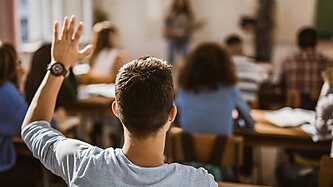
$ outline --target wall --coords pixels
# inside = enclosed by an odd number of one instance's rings
[[[163,19],[169,6],[171,0],[102,0],[103,8],[109,12],[111,19],[119,28],[120,32],[121,46],[127,50],[129,54],[133,57],[149,54],[164,58],[166,57],[166,43],[162,35],[163,27]],[[243,15],[255,15],[256,5],[257,0],[192,0],[192,5],[198,20],[205,20],[206,24],[204,28],[193,35],[192,46],[204,41],[214,41],[221,42],[229,34],[234,32],[242,35],[246,41],[246,51],[251,54],[253,53],[252,46],[252,36],[241,31],[238,26],[239,17]],[[280,61],[281,56],[284,56],[289,50],[294,48],[295,33],[302,25],[312,25],[314,18],[316,0],[277,0],[277,8],[276,12],[277,18],[276,42],[277,46],[273,61]]]

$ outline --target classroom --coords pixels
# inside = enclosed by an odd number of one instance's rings
[[[328,0],[113,0],[0,0],[0,187],[33,187],[164,186],[279,187],[333,187],[333,1]]]

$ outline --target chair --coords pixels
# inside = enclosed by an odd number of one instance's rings
[[[300,107],[301,105],[301,97],[299,92],[295,90],[289,90],[288,92],[287,90],[286,97],[286,103],[285,105],[289,107],[296,108]]]
[[[302,108],[310,110],[314,110],[316,103],[318,99],[319,95],[318,93],[308,93],[310,94],[303,93],[303,94],[296,90],[288,90],[286,93],[286,101],[285,106],[291,107],[294,108]]]
[[[166,154],[169,162],[197,162],[219,166],[224,166],[239,167],[242,165],[243,153],[243,138],[240,136],[229,136],[211,135],[191,133],[186,133],[180,128],[176,127],[172,127],[169,131],[167,137],[166,150]]]
[[[322,187],[333,187],[333,158],[331,158],[328,156],[324,156],[321,158],[320,165],[319,182],[319,186]]]

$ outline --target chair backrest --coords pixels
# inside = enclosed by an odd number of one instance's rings
[[[285,105],[289,107],[296,108],[300,107],[301,105],[301,97],[299,92],[295,90],[288,90],[286,94],[286,101]]]
[[[324,156],[321,158],[320,165],[319,182],[319,186],[322,187],[333,187],[333,158],[332,158],[328,156]]]
[[[242,165],[243,157],[243,138],[240,136],[231,136],[211,135],[192,133],[186,133],[180,128],[176,127],[172,127],[168,132],[166,152],[169,162],[189,162],[191,161],[212,164],[220,166],[231,166],[238,167]]]

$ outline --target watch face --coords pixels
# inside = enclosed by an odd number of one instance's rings
[[[48,69],[49,69],[52,74],[56,76],[62,76],[60,75],[66,76],[67,72],[67,71],[64,66],[64,65],[58,62],[51,64]]]
[[[62,75],[62,73],[64,69],[61,64],[57,63],[56,63],[52,65],[52,72],[56,75]]]

